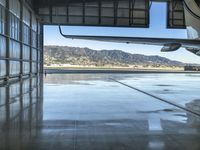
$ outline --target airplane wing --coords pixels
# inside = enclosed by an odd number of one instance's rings
[[[163,52],[169,52],[178,50],[180,47],[184,47],[185,48],[191,52],[197,55],[200,55],[200,40],[182,39],[164,38],[152,38],[134,37],[127,37],[109,36],[95,36],[77,35],[66,35],[62,33],[61,27],[60,26],[60,31],[61,35],[65,37],[65,38],[74,39],[89,40],[107,42],[125,43],[128,44],[138,44],[155,45],[162,46],[164,47],[160,50]]]

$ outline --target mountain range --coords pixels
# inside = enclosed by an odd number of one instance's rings
[[[138,54],[133,54],[129,53],[119,50],[94,50],[87,48],[72,47],[64,46],[44,46],[44,55],[45,65],[58,64],[68,64],[72,65],[91,66],[112,66],[127,67],[131,65],[160,66],[165,66],[170,67],[174,66],[177,67],[181,67],[185,66],[185,64],[181,62],[168,59],[164,57],[156,56],[149,56]]]

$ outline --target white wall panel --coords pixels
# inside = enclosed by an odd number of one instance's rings
[[[35,48],[37,47],[37,33],[34,31],[32,31],[32,47],[36,47]]]
[[[16,40],[19,40],[20,32],[20,20],[17,18],[15,17],[17,16],[11,15],[10,16],[10,37]]]
[[[37,21],[35,15],[32,15],[32,30],[36,32],[37,32]]]
[[[16,61],[10,61],[10,75],[19,75],[20,71],[20,62]]]
[[[22,87],[23,93],[26,93],[30,91],[30,80],[28,79],[26,80],[24,80],[23,83]]]
[[[6,61],[4,60],[0,60],[0,77],[4,77],[6,74]]]
[[[26,7],[24,7],[23,10],[23,21],[26,25],[30,26],[31,15],[30,14],[29,9],[28,11]]]
[[[10,55],[10,58],[18,58],[19,60],[20,56],[20,43],[16,42],[12,40],[10,40],[10,53],[9,51]]]
[[[9,6],[10,4],[9,8],[10,6],[10,12],[11,12],[16,16],[19,18],[20,18],[20,4],[19,0],[9,0]]]
[[[37,50],[33,48],[32,49],[32,60],[35,61],[37,60]]]
[[[30,47],[29,46],[23,45],[23,59],[26,60],[30,60]]]
[[[0,33],[3,34],[5,33],[5,8],[1,6],[0,7]]]
[[[30,63],[28,62],[23,62],[23,73],[25,74],[29,74],[30,72]]]
[[[36,63],[32,63],[32,73],[36,73],[37,71],[37,64]]]
[[[0,37],[0,57],[5,57],[6,55],[6,41],[5,37],[1,36]]]

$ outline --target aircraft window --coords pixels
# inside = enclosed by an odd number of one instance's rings
[[[199,7],[200,9],[200,0],[195,0],[196,3]]]

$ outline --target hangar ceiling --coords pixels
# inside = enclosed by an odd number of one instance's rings
[[[43,24],[50,25],[70,25],[91,26],[101,26],[124,27],[142,27],[147,28],[149,27],[151,0],[34,0],[34,3],[36,11],[40,17]],[[182,0],[169,0],[163,2],[167,2],[167,18],[162,18],[167,20],[167,28],[185,28],[185,21],[183,4]]]

